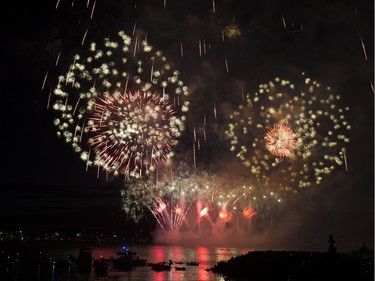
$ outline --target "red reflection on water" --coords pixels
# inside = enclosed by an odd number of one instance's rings
[[[197,247],[196,250],[197,256],[197,260],[199,263],[200,268],[203,265],[206,267],[207,267],[207,262],[209,253],[208,248],[204,247]],[[209,272],[205,270],[207,268],[201,268],[198,271],[198,280],[209,280],[209,275],[208,277]]]
[[[152,249],[151,255],[154,261],[155,262],[159,262],[166,261],[166,258],[165,247],[157,246],[153,246]]]
[[[165,247],[158,246],[154,246],[150,248],[151,252],[150,254],[151,258],[151,262],[153,262],[155,263],[167,261]],[[150,276],[149,274],[150,280],[161,281],[167,280],[167,272],[165,271],[159,272],[152,270],[150,270]]]

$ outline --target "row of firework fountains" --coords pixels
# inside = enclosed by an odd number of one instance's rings
[[[148,214],[152,214],[163,230],[195,230],[202,220],[210,222],[222,221],[230,225],[231,221],[249,220],[264,208],[279,204],[286,191],[297,191],[321,182],[324,176],[334,171],[336,167],[344,164],[347,170],[346,148],[349,138],[343,133],[351,129],[344,115],[350,108],[338,106],[340,96],[303,74],[301,83],[297,84],[278,78],[259,86],[257,93],[245,95],[243,102],[228,118],[228,126],[225,135],[235,156],[240,160],[249,172],[249,179],[237,183],[203,172],[198,173],[194,166],[182,172],[173,164],[174,151],[184,131],[190,105],[188,88],[182,80],[180,72],[172,67],[162,52],[154,49],[141,34],[134,33],[132,37],[122,31],[112,38],[107,38],[101,43],[91,43],[87,54],[75,56],[67,72],[59,76],[57,85],[47,101],[57,113],[54,123],[57,129],[57,135],[65,140],[89,167],[95,167],[99,176],[103,171],[107,174],[123,177],[125,185],[121,192],[124,211],[128,217],[136,222]],[[161,167],[168,167],[174,171],[167,175]]]

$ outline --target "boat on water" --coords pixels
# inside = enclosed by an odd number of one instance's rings
[[[166,271],[171,270],[171,265],[165,262],[161,262],[157,263],[148,263],[148,264],[151,268],[152,270],[157,271]]]
[[[185,271],[186,269],[186,267],[181,267],[175,266],[175,268],[174,266],[175,270],[180,271]]]
[[[199,264],[199,262],[193,261],[189,262],[186,262],[187,265],[194,266],[198,266]]]
[[[142,259],[137,256],[137,252],[134,252],[129,250],[124,246],[122,246],[122,249],[116,253],[118,257],[114,258],[112,256],[111,260],[114,268],[120,271],[129,271],[133,269],[138,266],[145,266],[147,261],[146,259]]]
[[[93,267],[97,276],[107,276],[108,274],[108,268],[109,266],[107,260],[101,257],[102,258],[96,259],[95,259],[93,263]]]
[[[89,248],[81,248],[79,252],[79,254],[76,260],[76,266],[79,271],[91,271],[92,265],[93,265],[93,261],[92,250]]]

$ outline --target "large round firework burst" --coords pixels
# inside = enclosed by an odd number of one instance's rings
[[[105,38],[103,43],[91,43],[87,56],[76,55],[67,73],[59,77],[59,81],[53,92],[54,98],[53,108],[60,115],[53,121],[58,130],[57,134],[65,139],[89,166],[97,166],[98,172],[102,170],[115,174],[124,174],[125,179],[137,178],[154,173],[160,160],[165,160],[174,156],[171,148],[176,142],[184,127],[185,113],[189,108],[189,103],[186,99],[189,90],[180,79],[180,74],[177,70],[173,70],[161,51],[154,51],[152,46],[139,35],[131,37],[121,31],[113,38]]]
[[[230,140],[231,149],[247,168],[260,185],[276,187],[285,190],[297,191],[312,185],[321,183],[324,176],[331,173],[338,166],[343,165],[347,167],[345,146],[349,142],[349,138],[345,135],[351,128],[346,119],[345,115],[349,108],[340,106],[340,95],[335,94],[330,87],[326,87],[302,74],[302,82],[296,85],[290,81],[276,78],[265,84],[261,84],[258,91],[252,95],[247,94],[243,105],[230,115],[231,122],[225,134]]]

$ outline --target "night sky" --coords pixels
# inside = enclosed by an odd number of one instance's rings
[[[225,170],[229,176],[244,175],[242,163],[230,152],[223,134],[228,120],[227,116],[242,102],[241,91],[252,94],[260,83],[265,83],[277,76],[293,81],[303,72],[325,85],[329,85],[342,97],[341,102],[349,106],[348,121],[352,127],[348,149],[348,173],[342,166],[324,179],[321,185],[312,187],[302,195],[289,201],[275,224],[268,228],[259,241],[258,247],[267,248],[326,249],[328,234],[334,234],[339,252],[360,248],[362,242],[373,248],[374,223],[374,2],[369,0],[345,1],[286,1],[186,0],[72,1],[60,0],[36,5],[33,1],[16,1],[4,10],[3,20],[1,61],[2,99],[2,133],[0,181],[0,224],[8,226],[39,225],[95,225],[95,220],[90,220],[90,214],[95,214],[98,225],[119,224],[123,218],[119,190],[123,185],[122,179],[97,178],[96,169],[86,171],[85,164],[71,148],[56,136],[56,129],[53,123],[55,112],[47,107],[49,91],[57,85],[57,77],[66,72],[75,54],[87,51],[90,42],[96,42],[121,30],[131,35],[135,23],[138,30],[145,33],[150,44],[163,52],[172,66],[181,72],[183,81],[189,87],[191,107],[187,117],[186,128],[176,149],[176,161],[185,161],[192,166],[192,150],[193,128],[201,124],[205,115],[208,123],[207,138],[196,154],[196,169],[209,169],[219,173]],[[234,22],[241,30],[240,36],[223,44],[219,30]],[[206,40],[212,45],[205,56],[199,56],[199,40]],[[184,49],[184,56],[179,55],[181,41]],[[89,27],[83,46],[81,41]],[[224,58],[229,62],[227,71]],[[218,116],[214,119],[214,106]]]

